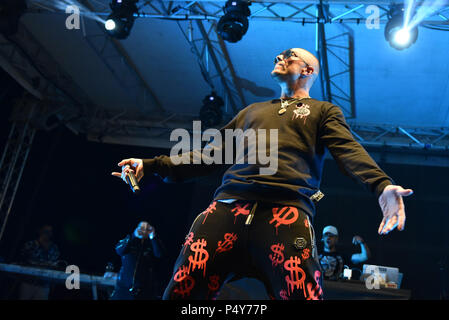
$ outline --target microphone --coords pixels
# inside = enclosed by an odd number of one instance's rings
[[[132,191],[136,194],[140,193],[141,190],[139,186],[138,182],[134,173],[135,172],[129,172],[126,176],[126,180]]]

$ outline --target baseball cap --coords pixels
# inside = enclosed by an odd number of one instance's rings
[[[338,231],[336,227],[329,225],[330,226],[326,226],[323,230],[322,234],[328,233],[332,234],[336,236],[338,236]]]

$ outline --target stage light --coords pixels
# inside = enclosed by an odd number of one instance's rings
[[[418,30],[417,26],[411,27],[405,23],[404,14],[404,8],[401,6],[392,6],[389,12],[389,20],[386,25],[384,34],[386,39],[392,47],[398,50],[402,50],[408,48],[417,41],[418,34]]]
[[[124,39],[128,37],[130,33],[134,23],[135,19],[135,15],[138,11],[136,4],[139,0],[111,0],[110,6],[112,13],[108,17],[105,23],[105,28],[110,35],[115,38],[120,39]]]
[[[24,0],[0,0],[0,33],[4,34],[4,35],[8,36],[12,35],[16,33],[18,29],[18,25],[20,17],[24,14],[27,8],[26,1]]]
[[[115,29],[116,28],[116,24],[114,20],[112,19],[108,19],[105,23],[105,29],[109,31],[111,31]]]
[[[249,5],[251,5],[251,1],[237,0],[228,0],[223,8],[225,15],[221,17],[218,23],[217,27],[217,31],[220,36],[226,41],[234,43],[240,41],[247,31],[249,26],[248,16],[250,15]]]
[[[402,46],[406,45],[410,40],[411,34],[410,36],[410,32],[405,28],[404,28],[397,31],[394,36],[394,42],[395,42]]]
[[[210,93],[212,94],[206,96],[203,100],[203,105],[200,111],[200,119],[203,125],[208,128],[215,126],[221,123],[223,118],[222,111],[222,106],[224,105],[224,101],[221,97],[217,96],[215,92]]]

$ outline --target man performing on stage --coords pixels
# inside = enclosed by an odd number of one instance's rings
[[[303,49],[295,48],[284,51],[275,58],[275,66],[271,74],[281,87],[281,98],[253,104],[240,111],[236,117],[219,131],[224,135],[225,129],[260,130],[277,130],[277,170],[271,174],[260,174],[261,164],[235,163],[227,170],[210,206],[196,218],[186,238],[174,267],[173,275],[164,295],[164,299],[212,299],[216,297],[222,285],[231,278],[244,276],[257,278],[263,282],[270,297],[274,299],[323,299],[323,292],[321,288],[322,275],[317,256],[314,232],[311,222],[315,213],[315,204],[311,198],[319,189],[326,148],[330,152],[343,172],[362,184],[377,196],[384,217],[377,231],[381,234],[386,234],[396,228],[403,230],[405,222],[405,212],[402,197],[410,195],[414,192],[396,185],[377,165],[359,143],[355,141],[339,107],[327,102],[311,99],[309,91],[319,72],[319,63],[313,54]],[[174,163],[172,157],[160,156],[153,159],[126,159],[121,161],[122,172],[111,173],[126,181],[126,175],[133,170],[139,181],[144,175],[155,174],[173,181],[181,181],[212,172],[218,166],[201,163]],[[245,157],[249,156],[249,147],[244,147]],[[188,157],[195,158],[195,152],[190,152]]]

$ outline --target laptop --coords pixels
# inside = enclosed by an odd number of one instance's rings
[[[399,269],[394,267],[381,266],[375,265],[364,264],[363,266],[363,270],[362,274],[364,278],[371,274],[376,273],[381,276],[385,283],[392,282],[396,284],[399,289],[402,281],[403,274],[399,273]]]

